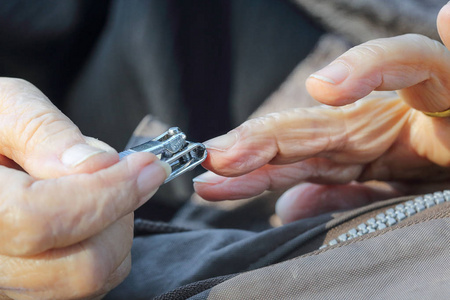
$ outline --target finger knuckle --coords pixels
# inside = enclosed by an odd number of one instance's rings
[[[49,132],[49,126],[42,126],[60,121],[59,113],[45,96],[33,85],[25,80],[13,78],[2,78],[0,81],[0,112],[5,116],[3,120],[8,123],[3,130],[9,130],[7,136],[11,137],[6,144],[13,150],[11,155],[15,156],[15,152],[23,152],[27,150],[28,145],[35,145],[42,141],[49,133],[39,129],[45,129]],[[57,131],[60,126],[52,126],[51,130]],[[42,132],[45,134],[37,135],[38,132]],[[34,138],[39,135],[42,138]]]
[[[367,59],[383,57],[388,51],[387,47],[384,40],[380,39],[376,40],[373,40],[362,44],[355,47],[351,50],[349,51],[347,55],[343,55],[345,57],[350,55],[355,56],[361,59],[367,60]]]
[[[1,111],[10,110],[17,107],[16,104],[24,99],[26,95],[31,97],[37,93],[40,93],[38,89],[34,85],[27,81],[22,79],[16,78],[0,78],[0,107]]]
[[[51,109],[47,110],[31,112],[27,118],[21,119],[17,127],[17,136],[20,137],[19,141],[24,152],[28,153],[33,150],[36,146],[41,144],[50,138],[57,135],[70,135],[70,131],[74,130],[72,127],[67,127],[60,123],[61,119],[57,113]]]
[[[0,79],[0,88],[3,89],[12,91],[16,91],[18,92],[24,90],[24,89],[35,88],[31,83],[23,79],[17,78],[6,78],[4,77]]]

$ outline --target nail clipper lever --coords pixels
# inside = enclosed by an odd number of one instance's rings
[[[137,152],[150,152],[158,156],[161,160],[166,162],[173,168],[171,173],[164,183],[166,183],[178,176],[193,169],[204,161],[208,155],[205,146],[200,143],[194,143],[186,140],[186,135],[177,127],[173,127],[154,139],[137,146],[131,148],[119,153],[120,159],[130,154]]]

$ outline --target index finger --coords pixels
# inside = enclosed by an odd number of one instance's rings
[[[290,110],[250,120],[225,135],[206,142],[209,154],[203,165],[208,169],[223,176],[237,176],[248,173],[269,163],[276,164],[284,164],[296,162],[315,156],[328,158],[339,163],[364,163],[372,160],[377,157],[392,145],[407,120],[409,108],[395,95],[389,97],[380,98],[374,97],[341,108],[331,107],[318,107]]]

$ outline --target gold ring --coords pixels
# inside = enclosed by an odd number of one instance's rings
[[[447,109],[447,110],[439,112],[423,112],[424,114],[428,116],[433,117],[443,118],[450,117],[450,109]]]

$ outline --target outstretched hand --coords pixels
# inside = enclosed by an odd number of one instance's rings
[[[210,154],[204,166],[211,171],[194,179],[196,191],[205,199],[214,200],[246,198],[257,195],[266,190],[284,190],[290,188],[279,200],[277,212],[285,222],[331,210],[358,206],[375,200],[416,191],[420,183],[426,190],[430,183],[441,182],[450,177],[450,143],[448,139],[450,132],[450,119],[428,117],[422,112],[436,112],[450,109],[450,83],[450,51],[439,42],[413,34],[371,41],[350,50],[323,69],[310,76],[306,83],[309,92],[315,99],[327,105],[311,108],[301,108],[270,114],[260,118],[250,120],[225,135],[206,142]],[[441,11],[438,20],[438,28],[445,45],[450,46],[450,5],[446,5]],[[372,184],[369,180],[383,181],[387,184]],[[412,190],[408,182],[415,182]]]

